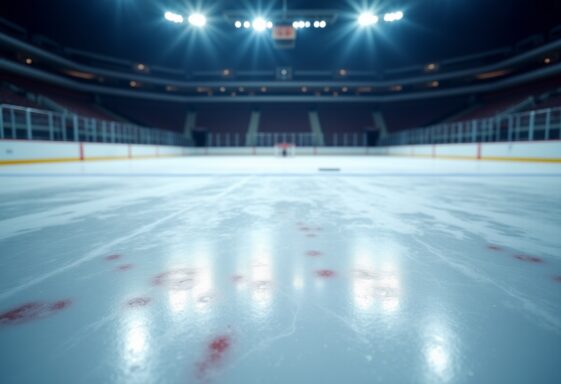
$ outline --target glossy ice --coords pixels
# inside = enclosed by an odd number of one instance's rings
[[[1,167],[0,175],[0,383],[441,383],[561,383],[561,165],[381,158],[228,158],[222,157]],[[340,172],[319,172],[318,168],[340,168]]]

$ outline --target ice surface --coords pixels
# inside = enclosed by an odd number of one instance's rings
[[[196,158],[10,166],[0,168],[0,383],[261,383],[560,383],[561,375],[561,165],[366,157],[298,157],[285,159],[262,157],[204,157]],[[318,168],[339,168],[341,172],[319,172]]]

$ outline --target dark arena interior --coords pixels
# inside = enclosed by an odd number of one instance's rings
[[[423,383],[561,383],[561,0],[507,0],[3,0],[0,5],[0,383],[324,384]]]

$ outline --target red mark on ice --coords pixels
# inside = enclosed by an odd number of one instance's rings
[[[502,247],[495,245],[491,245],[493,244],[489,245],[488,244],[487,248],[494,251],[502,251],[503,249]]]
[[[107,257],[106,255],[105,260],[109,261],[113,261],[121,258],[121,255],[117,254],[113,254],[108,256]]]
[[[316,275],[319,277],[324,278],[331,278],[335,276],[335,272],[333,270],[329,270],[325,269],[326,270],[320,270],[316,271]]]
[[[543,263],[543,260],[540,258],[534,256],[524,255],[516,255],[513,257],[521,261],[538,264],[539,263]]]
[[[136,297],[138,298],[134,298],[128,301],[127,304],[129,307],[134,308],[143,307],[147,305],[151,302],[151,298],[145,297]]]
[[[205,357],[201,362],[197,363],[196,371],[198,379],[203,379],[207,377],[209,373],[216,370],[221,364],[224,359],[224,357],[229,350],[231,346],[231,339],[228,335],[223,335],[215,338],[209,343],[207,351]]]
[[[51,303],[35,302],[24,304],[7,312],[0,314],[0,325],[17,325],[40,319],[49,317],[65,309],[71,305],[71,300],[61,300]]]
[[[162,273],[158,275],[153,278],[153,285],[160,286],[165,286],[173,289],[180,290],[187,290],[192,289],[195,285],[197,271],[189,269],[176,269],[166,272]]]
[[[307,256],[313,257],[317,257],[322,255],[322,253],[318,251],[312,250],[306,253]]]
[[[127,271],[133,268],[133,265],[131,264],[123,264],[118,267],[118,270],[123,271]]]

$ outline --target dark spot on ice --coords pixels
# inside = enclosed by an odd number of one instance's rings
[[[243,275],[236,274],[238,275],[233,275],[232,277],[232,281],[235,283],[241,283],[244,279]]]
[[[310,233],[306,235],[308,236],[307,237],[311,238],[315,238],[316,236],[316,234]]]
[[[518,260],[530,263],[539,264],[539,263],[543,263],[543,260],[540,258],[534,256],[524,255],[518,254],[520,255],[515,255],[514,258],[518,259]]]
[[[0,314],[0,325],[17,325],[26,323],[32,321],[49,317],[65,309],[70,306],[72,302],[69,300],[60,300],[52,303],[34,302],[24,304],[7,312]]]
[[[495,245],[491,244],[486,247],[489,249],[495,251],[502,251],[503,249],[502,247]]]
[[[121,255],[117,254],[113,254],[108,256],[107,257],[106,255],[105,260],[109,261],[113,261],[121,258]]]
[[[131,264],[123,264],[118,267],[118,270],[123,271],[127,271],[133,268],[133,265]]]
[[[319,251],[313,250],[311,250],[307,252],[306,255],[312,257],[317,257],[322,255],[323,254]]]
[[[316,275],[319,277],[324,278],[331,278],[335,276],[335,272],[333,270],[323,269],[325,270],[320,270],[316,271]]]
[[[197,273],[195,270],[183,268],[184,269],[176,269],[165,272],[155,276],[152,281],[153,285],[158,286],[162,286],[177,290],[187,290],[192,289],[195,285],[196,277]]]
[[[147,305],[151,302],[151,298],[147,297],[139,297],[131,299],[127,302],[127,304],[128,306],[132,308],[143,307]]]
[[[558,283],[561,283],[561,275],[556,275],[558,276],[554,276],[553,280]]]
[[[215,297],[211,294],[205,294],[207,295],[200,296],[197,301],[203,304],[208,303]]]

